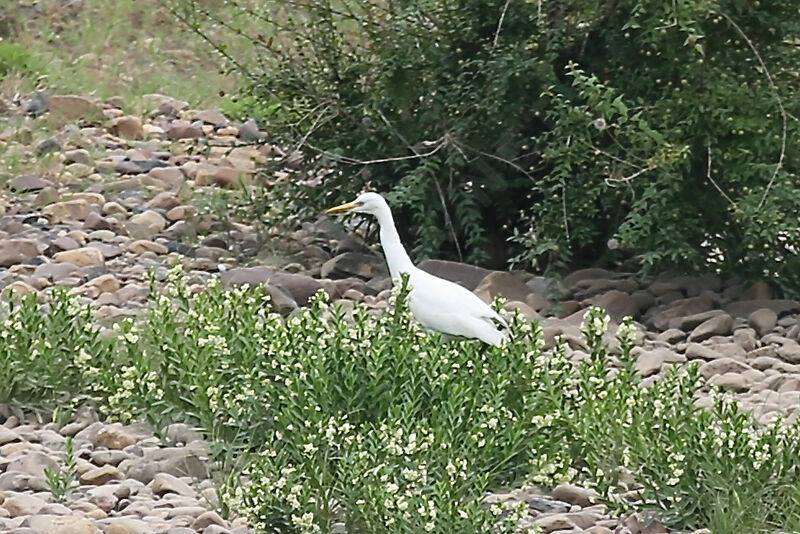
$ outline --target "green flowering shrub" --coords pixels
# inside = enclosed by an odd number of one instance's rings
[[[695,400],[703,383],[696,366],[676,367],[645,388],[634,370],[633,349],[635,327],[629,319],[622,322],[613,351],[602,341],[611,321],[601,309],[589,310],[581,329],[589,359],[575,364],[563,339],[551,350],[543,350],[540,327],[517,316],[512,320],[513,340],[504,347],[488,347],[476,341],[444,342],[439,335],[424,331],[408,314],[405,289],[396,291],[389,311],[378,316],[357,305],[350,318],[321,293],[287,320],[274,313],[263,287],[224,289],[216,278],[196,293],[175,270],[164,287],[153,286],[151,309],[143,319],[118,322],[115,336],[100,343],[90,312],[65,292],[56,292],[46,306],[29,299],[4,311],[0,328],[0,372],[5,371],[1,402],[41,403],[89,397],[110,418],[128,422],[145,418],[157,426],[183,420],[199,427],[209,439],[209,448],[228,466],[219,492],[228,510],[244,515],[265,532],[300,533],[340,531],[351,533],[510,532],[527,513],[524,507],[484,506],[484,494],[533,483],[547,486],[573,481],[596,488],[601,500],[617,511],[651,511],[674,528],[711,528],[715,533],[792,531],[800,528],[800,475],[796,461],[800,448],[800,427],[778,421],[763,427],[717,392],[712,409],[699,408]]]
[[[251,40],[259,61],[232,56],[222,45],[217,50],[247,82],[237,106],[241,113],[262,117],[278,141],[305,151],[308,175],[275,182],[264,208],[281,198],[295,213],[318,215],[320,208],[351,199],[361,189],[372,188],[388,195],[401,223],[399,227],[418,258],[431,255],[497,263],[512,257],[515,264],[548,270],[635,257],[645,267],[724,270],[752,278],[776,279],[787,290],[800,288],[798,254],[800,195],[797,178],[798,80],[796,71],[800,22],[794,1],[688,0],[679,2],[585,1],[423,0],[384,3],[361,0],[298,2],[232,0],[240,16],[223,20],[195,0],[173,0],[173,10],[183,22],[213,43],[222,43],[221,35]],[[247,20],[258,20],[263,30],[256,36],[239,30]],[[488,245],[512,237],[508,247]]]
[[[39,303],[35,294],[30,294],[19,300],[0,301],[0,403],[48,405],[70,405],[90,395],[92,378],[91,362],[102,362],[109,356],[109,346],[99,338],[88,308],[79,306],[75,299],[69,296],[64,289],[54,291],[52,300],[46,305]]]

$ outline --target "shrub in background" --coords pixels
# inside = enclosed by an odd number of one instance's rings
[[[495,264],[513,255],[515,264],[559,268],[635,256],[646,266],[721,269],[753,278],[780,276],[784,285],[797,287],[800,191],[796,182],[797,35],[800,22],[794,1],[769,2],[690,0],[679,2],[522,2],[461,0],[276,2],[237,1],[243,16],[261,19],[263,30],[259,35],[240,34],[261,51],[261,63],[246,63],[227,57],[250,85],[242,100],[268,120],[278,140],[303,149],[313,166],[336,165],[335,171],[320,179],[296,179],[280,184],[297,211],[310,210],[348,199],[367,186],[388,194],[401,219],[401,229],[419,257],[436,254]],[[172,10],[202,34],[213,24],[237,32],[236,21],[219,19],[192,0],[175,0]],[[509,246],[488,245],[511,235]],[[607,250],[610,238],[621,245],[618,251]]]

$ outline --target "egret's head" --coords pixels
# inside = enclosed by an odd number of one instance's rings
[[[360,213],[366,213],[376,215],[382,210],[388,209],[388,205],[380,194],[372,192],[366,192],[360,194],[356,199],[351,202],[339,205],[325,211],[328,214],[332,214],[350,211]]]

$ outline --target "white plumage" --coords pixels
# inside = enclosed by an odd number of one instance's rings
[[[497,346],[505,340],[508,334],[508,325],[504,319],[472,292],[455,283],[432,275],[414,266],[400,241],[390,209],[384,198],[376,193],[369,192],[360,194],[354,201],[326,210],[329,214],[349,211],[372,214],[377,218],[380,228],[380,240],[393,282],[398,281],[401,273],[408,273],[410,289],[409,298],[409,308],[416,319],[425,327],[448,335],[479,339],[486,343]]]

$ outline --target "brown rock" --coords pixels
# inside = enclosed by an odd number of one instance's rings
[[[204,110],[197,113],[194,117],[194,119],[202,121],[205,123],[210,124],[217,126],[223,125],[229,123],[229,121],[220,111],[214,110]]]
[[[722,359],[723,355],[711,348],[697,343],[690,343],[687,347],[685,353],[686,357],[691,360],[697,359],[710,360]]]
[[[491,271],[487,269],[463,263],[441,260],[424,260],[417,266],[422,270],[441,278],[460,284],[471,291],[475,290],[478,285]]]
[[[99,105],[85,97],[72,95],[51,95],[49,99],[49,110],[51,115],[56,117],[61,120],[68,122],[74,121],[80,119],[97,119],[102,117],[102,109]]]
[[[190,497],[195,497],[196,493],[194,489],[185,482],[175,476],[165,473],[159,473],[154,476],[151,484],[151,488],[154,494],[159,495],[163,495],[167,493],[175,493],[179,495]]]
[[[132,253],[138,255],[148,252],[152,252],[159,255],[166,255],[169,251],[167,247],[159,243],[148,240],[137,240],[132,242],[127,246],[127,250]]]
[[[611,317],[615,322],[619,322],[626,316],[634,317],[638,316],[639,306],[637,302],[627,293],[614,289],[589,300],[590,303],[604,309]]]
[[[749,365],[731,358],[723,358],[725,357],[704,363],[700,368],[700,374],[707,379],[715,375],[719,375],[727,373],[735,373],[739,374],[752,369]]]
[[[148,172],[148,176],[149,176],[156,180],[172,186],[178,186],[185,181],[185,176],[181,168],[172,166],[170,167],[160,167],[154,168]]]
[[[75,163],[80,163],[85,165],[89,165],[92,161],[91,156],[88,150],[84,149],[73,149],[64,151],[64,161],[66,164]]]
[[[733,340],[747,352],[754,350],[758,345],[755,329],[749,328],[739,328],[733,332]]]
[[[53,240],[51,244],[52,248],[59,251],[68,250],[72,250],[80,248],[80,244],[75,239],[65,235],[66,236],[60,236]]]
[[[117,423],[115,424],[106,425],[99,429],[92,442],[95,447],[105,447],[114,450],[121,450],[128,446],[135,444],[137,439]]]
[[[762,309],[769,309],[775,312],[779,316],[788,313],[795,313],[800,312],[800,301],[794,300],[783,300],[779,299],[773,300],[768,300],[760,299],[758,300],[751,300],[734,302],[725,306],[724,310],[733,317],[747,317],[755,311]]]
[[[334,257],[323,264],[320,271],[320,275],[324,278],[343,278],[354,276],[367,280],[377,276],[385,274],[386,270],[384,260],[375,256],[351,252],[347,252]]]
[[[518,312],[530,321],[537,321],[542,319],[541,315],[540,315],[532,308],[525,303],[517,301],[511,301],[506,303],[504,309],[512,313]]]
[[[169,210],[179,205],[180,203],[176,194],[168,191],[162,191],[155,196],[154,198],[147,202],[145,206],[150,209],[158,209]]]
[[[36,242],[28,239],[0,239],[0,267],[9,267],[21,263],[26,260],[38,255],[39,251]]]
[[[648,323],[659,330],[666,330],[669,326],[669,321],[676,318],[708,311],[713,308],[713,302],[706,296],[701,296],[677,300],[665,309],[657,313],[647,321]]]
[[[203,137],[203,132],[201,128],[183,120],[175,120],[166,129],[167,138],[171,140],[190,139]]]
[[[103,465],[105,466],[93,468],[85,472],[80,475],[80,483],[87,485],[94,485],[99,486],[115,480],[121,480],[125,476],[114,466],[109,464]]]
[[[172,208],[166,213],[166,217],[168,221],[173,222],[183,220],[187,218],[195,212],[194,207],[185,205],[179,205]]]
[[[243,184],[246,185],[251,182],[251,173],[246,170],[237,169],[233,167],[217,166],[207,164],[203,164],[197,171],[195,178],[195,184],[198,186],[206,186],[215,185],[221,187],[235,187]]]
[[[756,281],[749,286],[739,297],[740,300],[767,300],[772,299],[772,291],[769,285],[763,281]]]
[[[774,329],[776,325],[778,317],[777,313],[773,309],[765,308],[761,308],[750,313],[748,317],[748,324],[757,332],[759,336],[763,337]]]
[[[552,492],[552,498],[578,506],[585,507],[592,506],[598,496],[597,491],[570,484],[562,484],[555,487]]]
[[[42,210],[42,214],[50,220],[53,224],[57,224],[70,221],[81,221],[85,220],[87,216],[96,209],[91,203],[84,199],[75,199],[55,203],[47,206]]]
[[[496,271],[488,274],[478,285],[473,292],[486,302],[491,302],[496,296],[501,295],[508,300],[513,301],[525,302],[528,296],[532,294],[532,290],[515,274],[501,271]]]
[[[16,517],[29,516],[37,513],[46,505],[45,501],[32,495],[22,494],[19,493],[6,497],[0,509],[5,509],[9,517]]]
[[[163,231],[166,227],[167,222],[163,216],[157,212],[152,210],[148,210],[132,216],[128,221],[126,225],[130,235],[138,239],[143,239],[150,238]]]
[[[12,459],[5,468],[6,471],[16,471],[25,473],[32,476],[44,478],[44,468],[57,468],[57,462],[44,452],[33,450],[29,450],[24,453]]]
[[[78,249],[59,252],[53,256],[54,263],[69,263],[79,267],[84,267],[92,265],[104,265],[105,261],[102,253],[94,247],[83,247]]]
[[[689,341],[700,342],[716,335],[723,336],[730,334],[733,323],[732,318],[726,314],[720,314],[708,319],[696,327],[689,336]]]
[[[727,372],[729,373],[715,374],[708,379],[708,383],[714,386],[717,386],[725,390],[737,392],[743,392],[747,390],[750,382],[742,374],[735,372]]]
[[[142,122],[138,117],[132,116],[122,116],[114,119],[111,123],[109,130],[113,135],[128,139],[140,139],[143,135],[143,127]]]
[[[654,350],[644,351],[636,358],[635,367],[638,373],[643,377],[651,376],[659,373],[665,361],[665,354],[670,351],[667,349],[656,349]]]
[[[599,268],[588,268],[575,271],[564,277],[563,283],[566,288],[572,288],[580,281],[592,279],[607,279],[612,277],[614,274],[607,270]]]
[[[101,293],[112,293],[116,291],[120,288],[120,283],[114,274],[108,273],[92,279],[84,284],[81,288],[96,288]]]
[[[54,183],[37,175],[33,174],[24,174],[15,177],[8,182],[11,189],[17,192],[28,192],[41,190],[47,187],[51,187]]]
[[[647,291],[656,297],[660,297],[669,293],[676,292],[680,292],[681,288],[680,284],[670,281],[655,281],[647,287]]]

